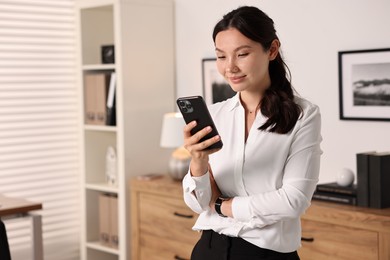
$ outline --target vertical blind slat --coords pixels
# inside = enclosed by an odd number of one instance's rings
[[[79,199],[80,195],[79,184],[78,125],[76,73],[74,69],[76,56],[75,43],[76,36],[75,25],[74,0],[0,0],[0,192],[7,196],[20,197],[43,203],[43,209],[37,213],[42,214],[44,254],[45,260],[79,260]],[[31,259],[31,233],[29,221],[8,219],[6,223],[13,260]]]

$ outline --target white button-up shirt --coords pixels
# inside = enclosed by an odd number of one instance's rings
[[[193,230],[204,230],[211,229],[217,232],[230,236],[240,237],[260,247],[282,252],[291,252],[297,250],[300,245],[301,232],[300,217],[310,205],[310,201],[318,181],[321,151],[320,144],[322,140],[320,131],[321,123],[319,108],[301,97],[295,97],[295,102],[301,106],[303,113],[292,130],[287,134],[276,134],[256,129],[265,122],[266,118],[259,111],[245,143],[245,112],[237,94],[232,98],[220,103],[213,104],[209,108],[224,145],[222,149],[216,153],[210,155],[209,161],[217,184],[223,195],[233,198],[232,205],[233,218],[223,218],[209,208],[211,196],[209,173],[199,177],[192,177],[189,172],[183,179],[184,199],[187,205],[199,215]]]

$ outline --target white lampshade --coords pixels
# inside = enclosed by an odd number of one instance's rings
[[[183,145],[183,129],[185,125],[184,119],[180,113],[167,113],[164,115],[163,122],[160,142],[160,146],[166,148],[177,148]]]

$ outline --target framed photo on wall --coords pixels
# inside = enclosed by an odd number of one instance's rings
[[[218,102],[223,101],[237,94],[232,90],[230,86],[223,77],[218,71],[216,65],[216,58],[206,58],[202,60],[202,66],[203,88],[203,92],[205,101],[207,105],[209,105]]]
[[[384,49],[357,50],[351,51],[340,51],[338,54],[339,78],[339,98],[340,120],[365,120],[390,121],[390,48]]]

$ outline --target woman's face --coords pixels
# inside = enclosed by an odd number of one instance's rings
[[[270,50],[265,51],[261,44],[250,39],[243,35],[236,28],[231,28],[220,32],[216,35],[215,42],[217,61],[217,67],[219,72],[228,82],[234,91],[239,92],[241,91],[258,92],[262,93],[270,86],[271,82],[268,69],[269,65],[269,61],[275,58],[279,47],[277,40],[275,40],[277,49],[271,46]]]

